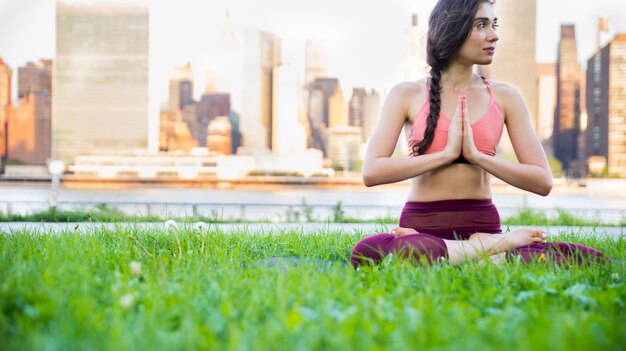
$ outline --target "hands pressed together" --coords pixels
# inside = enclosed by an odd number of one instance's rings
[[[458,103],[454,115],[452,116],[450,125],[448,130],[447,143],[444,150],[451,156],[453,160],[457,159],[461,155],[466,159],[471,162],[477,158],[480,154],[474,143],[472,128],[466,102],[466,96],[460,95]]]

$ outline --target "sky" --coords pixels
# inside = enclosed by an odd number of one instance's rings
[[[304,75],[304,50],[306,37],[320,39],[327,44],[328,75],[339,77],[346,99],[354,87],[374,88],[383,95],[404,78],[404,31],[409,27],[412,13],[418,14],[420,26],[425,25],[429,14],[436,0],[193,0],[160,1],[131,0],[131,2],[150,6],[150,113],[152,119],[158,119],[159,106],[167,101],[168,81],[175,67],[191,63],[194,73],[196,99],[202,94],[207,70],[215,66],[215,54],[224,22],[225,14],[229,12],[237,43],[243,43],[243,33],[246,28],[256,28],[273,33],[282,40],[283,60],[290,63]],[[579,61],[584,64],[595,49],[598,16],[609,16],[611,33],[626,32],[626,0],[537,0],[537,25],[536,58],[538,62],[555,62],[560,24],[576,24]],[[0,56],[15,70],[26,62],[44,58],[55,58],[55,0],[0,0]],[[104,2],[100,0],[71,0],[70,2]],[[233,104],[236,109],[238,102],[236,98]],[[502,2],[525,0],[498,0]]]

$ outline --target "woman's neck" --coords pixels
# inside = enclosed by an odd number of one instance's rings
[[[471,86],[475,77],[473,71],[473,65],[459,65],[451,64],[446,70],[442,72],[441,84],[442,88],[456,92],[464,90]]]

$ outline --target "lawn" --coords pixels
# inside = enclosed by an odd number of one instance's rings
[[[547,262],[525,265],[515,261],[500,265],[469,263],[456,268],[443,264],[430,267],[418,267],[390,257],[377,267],[366,267],[357,271],[346,265],[352,246],[367,233],[343,233],[322,231],[305,235],[296,231],[276,231],[262,234],[243,231],[223,233],[212,227],[207,231],[199,231],[188,225],[177,229],[148,232],[131,228],[113,230],[101,229],[86,235],[18,232],[0,234],[0,348],[7,350],[138,350],[182,350],[203,349],[226,350],[411,350],[426,349],[449,350],[622,350],[626,342],[626,299],[625,270],[622,264],[568,267],[557,267]],[[578,242],[599,249],[615,258],[626,259],[626,240],[603,237],[579,237],[569,232],[550,240]],[[270,264],[265,259],[273,257],[304,257],[302,263]]]

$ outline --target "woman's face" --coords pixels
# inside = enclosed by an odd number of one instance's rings
[[[477,64],[484,65],[492,62],[498,37],[496,33],[497,21],[493,5],[483,2],[480,6],[474,18],[472,29],[470,35],[461,48],[458,53],[457,59],[466,60],[473,64]]]

